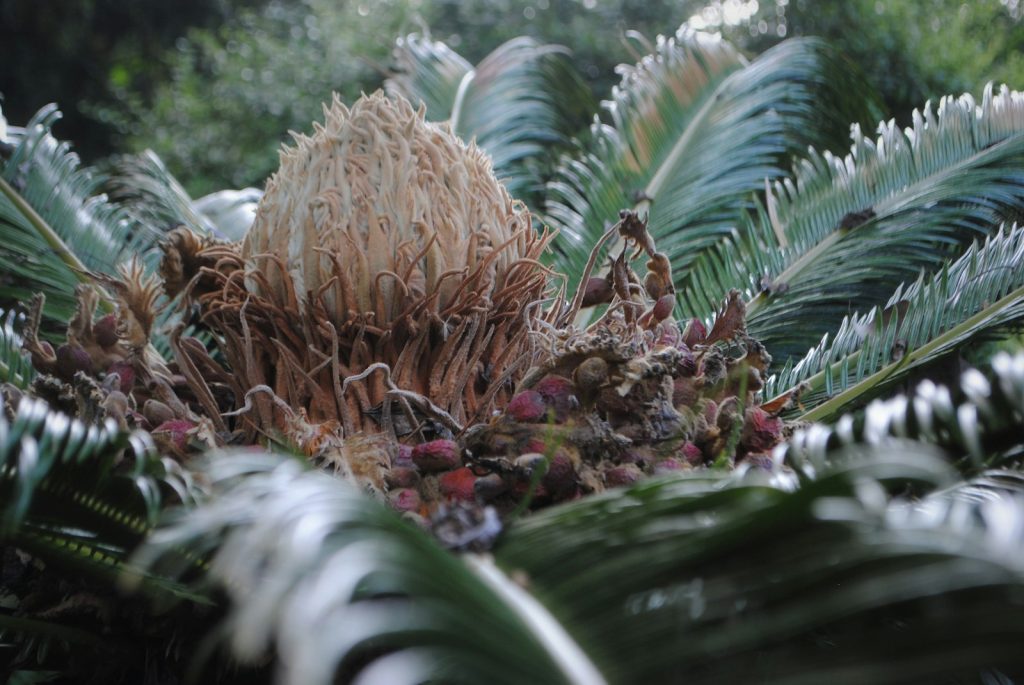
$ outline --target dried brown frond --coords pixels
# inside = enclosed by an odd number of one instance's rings
[[[219,259],[224,256],[232,255],[236,252],[228,246],[232,244],[207,237],[202,237],[182,226],[170,231],[161,244],[163,258],[160,265],[159,272],[165,293],[171,300],[191,285],[194,295],[208,291],[211,286],[209,280],[196,284],[192,282],[200,278],[202,269],[217,269]]]

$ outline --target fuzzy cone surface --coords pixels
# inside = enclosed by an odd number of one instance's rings
[[[494,177],[488,157],[473,144],[464,144],[445,126],[430,123],[406,101],[377,94],[360,98],[350,109],[335,98],[312,135],[295,135],[295,146],[282,149],[280,170],[270,179],[253,226],[241,245],[217,243],[178,230],[167,242],[163,274],[170,295],[185,289],[187,301],[198,303],[204,322],[223,338],[223,352],[231,370],[219,375],[233,387],[238,412],[250,438],[271,428],[284,431],[314,457],[332,444],[363,434],[388,434],[412,443],[456,429],[487,414],[505,401],[532,360],[530,333],[536,326],[548,273],[538,261],[550,237],[534,231],[529,213]],[[197,386],[209,381],[209,374],[196,373],[192,381]],[[210,366],[210,359],[191,359],[196,370]]]

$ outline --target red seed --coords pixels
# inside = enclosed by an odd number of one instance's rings
[[[396,456],[392,466],[397,467],[413,467],[412,455],[413,449],[411,446],[404,444],[399,444]]]
[[[679,456],[687,463],[697,465],[703,463],[704,457],[702,451],[693,442],[687,441],[679,448]]]
[[[548,414],[549,408],[543,396],[535,390],[526,390],[514,396],[507,407],[507,414],[518,422],[530,423],[544,421]]]
[[[669,457],[660,461],[655,467],[654,472],[657,475],[662,475],[677,472],[686,469],[686,466],[681,462],[673,457]]]
[[[417,512],[423,504],[419,494],[416,490],[409,488],[399,488],[388,492],[388,500],[395,509],[402,512]]]
[[[187,420],[171,420],[158,425],[152,432],[155,438],[163,438],[174,448],[180,452],[185,452],[188,445],[189,432],[197,425],[192,422]]]
[[[517,497],[525,497],[530,492],[531,484],[531,480],[523,480],[515,482],[512,489],[513,494]],[[538,483],[532,490],[532,495],[535,500],[542,500],[548,498],[548,492],[542,483]]]
[[[639,468],[631,463],[612,467],[604,471],[604,476],[605,484],[609,487],[616,487],[631,484],[636,482],[642,478],[643,474]]]
[[[428,472],[446,471],[458,467],[461,462],[461,452],[458,446],[453,440],[440,439],[417,445],[412,450],[411,459],[414,465],[423,471]]]
[[[572,382],[565,377],[554,375],[549,375],[540,380],[533,389],[541,395],[549,406],[554,409],[556,421],[563,421],[568,417],[569,413],[578,407],[579,403],[575,395],[575,388]]]
[[[571,459],[565,453],[556,453],[549,463],[547,471],[540,482],[550,494],[557,499],[561,499],[575,490],[577,482],[577,475]]]
[[[782,435],[783,423],[781,419],[770,415],[759,407],[753,407],[746,412],[745,420],[740,442],[743,448],[750,452],[769,452],[781,439]]]
[[[134,368],[130,362],[123,361],[113,363],[108,369],[106,374],[110,375],[116,373],[119,377],[119,388],[124,394],[129,394],[134,386],[135,374]]]
[[[441,494],[450,498],[462,501],[475,501],[476,492],[475,485],[477,478],[470,468],[463,467],[440,475],[438,481]]]
[[[545,454],[551,446],[547,441],[535,437],[528,440],[523,447],[522,452],[523,454],[538,453]]]
[[[109,348],[115,345],[119,340],[117,331],[118,323],[116,314],[108,314],[93,324],[93,333],[96,341],[102,348]]]

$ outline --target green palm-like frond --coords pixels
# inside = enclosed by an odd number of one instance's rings
[[[22,339],[15,329],[15,324],[20,321],[16,312],[9,312],[4,314],[0,311],[0,384],[9,383],[17,388],[23,389],[27,387],[36,374],[26,356],[21,353]]]
[[[974,368],[963,374],[958,389],[964,399],[957,403],[951,390],[926,379],[918,384],[910,398],[902,395],[886,400],[875,400],[859,415],[846,415],[834,425],[817,423],[800,430],[780,449],[778,456],[802,471],[814,471],[827,467],[830,453],[846,446],[858,444],[880,445],[893,440],[915,440],[938,445],[959,458],[964,468],[971,470],[1012,464],[1020,460],[1020,417],[1024,412],[1024,355],[1011,356],[1001,352],[992,359],[992,380]],[[1021,474],[1017,473],[1013,480],[1020,480]]]
[[[789,40],[748,63],[731,45],[714,37],[683,29],[672,39],[659,39],[655,53],[627,70],[607,107],[611,123],[595,123],[589,137],[572,157],[565,160],[548,189],[546,220],[561,231],[558,266],[572,278],[580,276],[592,246],[625,207],[649,215],[649,228],[660,249],[668,254],[676,271],[675,280],[681,284],[691,263],[703,252],[730,233],[767,179],[781,177],[788,158],[811,145],[829,146],[848,131],[848,122],[866,118],[873,100],[866,87],[837,56],[815,40]]]
[[[449,554],[426,533],[351,486],[300,462],[266,454],[220,455],[211,462],[210,474],[215,496],[175,526],[157,531],[137,560],[170,576],[188,574],[194,565],[178,551],[186,549],[195,555],[211,554],[210,575],[229,592],[232,609],[227,628],[234,654],[244,661],[260,661],[271,647],[280,655],[279,682],[309,685],[332,682],[338,669],[352,677],[361,671],[368,682],[601,683],[589,662],[546,611],[492,563],[478,556],[468,561]]]
[[[229,240],[241,240],[252,223],[256,204],[263,193],[258,189],[222,190],[194,200],[178,180],[171,174],[162,160],[150,149],[137,155],[123,157],[117,166],[117,173],[109,181],[112,197],[147,226],[172,227],[183,225],[201,235],[210,235]]]
[[[925,446],[911,444],[847,454],[847,462],[790,492],[774,483],[759,484],[688,477],[648,483],[544,512],[513,528],[496,551],[499,566],[530,579],[530,588],[591,654],[608,656],[600,664],[611,682],[670,682],[684,674],[686,682],[833,683],[920,682],[1019,661],[1012,640],[1003,639],[1003,630],[1021,631],[1016,594],[1024,581],[1024,540],[1020,536],[1024,498],[1005,496],[972,508],[960,503],[887,501],[885,484],[936,487],[951,476]],[[947,648],[946,636],[956,633],[957,644]]]
[[[255,661],[273,649],[279,656],[279,683],[330,683],[340,671],[373,682],[527,682],[555,683],[670,682],[684,673],[688,682],[907,682],[1015,663],[1022,636],[1017,599],[1024,588],[1024,500],[989,486],[986,497],[937,497],[922,504],[891,499],[886,493],[915,483],[917,491],[948,487],[955,476],[935,448],[909,442],[894,448],[846,448],[845,458],[801,484],[791,475],[763,472],[686,474],[614,491],[539,513],[511,527],[493,551],[497,564],[476,555],[449,556],[425,533],[346,485],[294,462],[264,455],[219,456],[210,471],[218,493],[210,502],[154,536],[139,561],[173,577],[195,568],[175,550],[210,556],[211,578],[230,594],[231,609],[225,631],[237,657]],[[958,635],[956,649],[935,649],[952,630]]]
[[[386,84],[389,91],[402,94],[413,103],[424,103],[429,120],[448,122],[454,132],[467,141],[472,139],[491,156],[495,172],[516,198],[527,199],[537,192],[558,149],[566,145],[576,126],[571,112],[591,99],[580,78],[568,62],[565,48],[552,45],[542,45],[527,36],[513,39],[500,46],[474,67],[444,44],[413,34],[398,40],[395,51],[397,73]]]
[[[190,474],[171,460],[159,458],[147,434],[122,431],[112,421],[93,426],[50,410],[43,401],[23,397],[11,421],[0,406],[0,541],[5,549],[31,554],[32,583],[16,582],[19,574],[11,571],[14,553],[3,555],[5,603],[0,612],[0,631],[6,651],[0,667],[67,668],[68,662],[83,658],[113,663],[130,658],[126,645],[62,617],[62,610],[75,615],[74,605],[107,606],[95,593],[108,594],[125,574],[131,574],[151,597],[164,600],[197,599],[186,587],[127,567],[128,558],[153,526],[167,503],[192,504],[200,493]],[[34,594],[36,600],[22,601]]]
[[[899,282],[911,279],[922,269],[934,270],[972,240],[994,231],[1003,217],[1015,215],[1024,205],[1024,97],[1005,88],[995,96],[989,86],[980,105],[969,96],[942,99],[936,114],[929,105],[914,115],[913,126],[903,132],[891,122],[880,125],[877,141],[854,130],[852,153],[842,158],[816,151],[795,165],[794,177],[775,183],[763,207],[731,239],[697,261],[682,297],[684,309],[697,316],[708,317],[731,287],[747,289],[749,329],[781,360],[803,352],[846,313],[882,303]]]
[[[862,402],[905,377],[910,372],[956,349],[973,338],[1020,319],[1024,314],[1024,227],[1014,227],[986,239],[983,245],[973,244],[961,257],[932,276],[923,275],[907,287],[899,286],[886,303],[864,314],[856,314],[845,318],[834,336],[827,335],[796,364],[788,364],[766,383],[765,392],[768,397],[805,384],[801,401],[809,410],[802,416],[806,420],[826,420],[837,416],[855,403]]]
[[[395,65],[394,72],[385,84],[389,92],[403,94],[411,103],[422,103],[426,108],[426,116],[435,121],[449,120],[462,82],[473,69],[473,65],[444,43],[416,34],[410,34],[397,40],[394,52]]]
[[[193,200],[181,184],[170,172],[162,160],[150,149],[137,155],[124,157],[119,160],[117,174],[110,181],[113,196],[134,214],[146,220],[150,225],[167,227],[183,225],[202,235],[214,234],[214,226],[195,206]]]
[[[199,491],[191,476],[172,461],[158,456],[147,434],[122,431],[111,421],[93,426],[50,410],[44,401],[24,397],[20,402],[12,421],[0,416],[0,502],[5,503],[0,515],[0,534],[7,541],[46,559],[58,559],[85,572],[115,577],[128,555],[152,527],[166,502],[194,503]]]
[[[91,171],[80,166],[78,158],[65,143],[58,142],[49,131],[60,116],[55,106],[50,105],[40,110],[24,129],[10,129],[13,151],[0,167],[0,224],[5,239],[0,244],[0,257],[4,264],[5,276],[0,282],[0,302],[27,301],[34,292],[43,292],[47,295],[45,315],[64,322],[71,318],[75,309],[74,287],[85,278],[82,269],[113,275],[116,264],[151,245],[155,237],[146,227],[132,220],[129,214],[97,193],[101,179]]]

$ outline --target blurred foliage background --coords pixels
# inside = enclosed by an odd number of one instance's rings
[[[881,91],[890,116],[905,124],[913,107],[943,94],[976,90],[989,79],[1024,89],[1024,31],[1019,0],[674,0],[201,0],[116,2],[112,0],[0,0],[0,92],[4,114],[12,124],[24,123],[43,103],[57,102],[66,115],[56,132],[71,141],[87,161],[94,163],[114,154],[154,149],[194,196],[226,187],[258,186],[277,167],[277,150],[290,130],[308,130],[333,90],[350,99],[379,87],[388,73],[395,38],[412,31],[442,40],[474,64],[507,39],[524,34],[569,47],[596,98],[606,97],[618,79],[614,66],[649,52],[643,41],[674,31],[683,22],[721,33],[753,55],[792,35],[821,35],[845,53]]]

